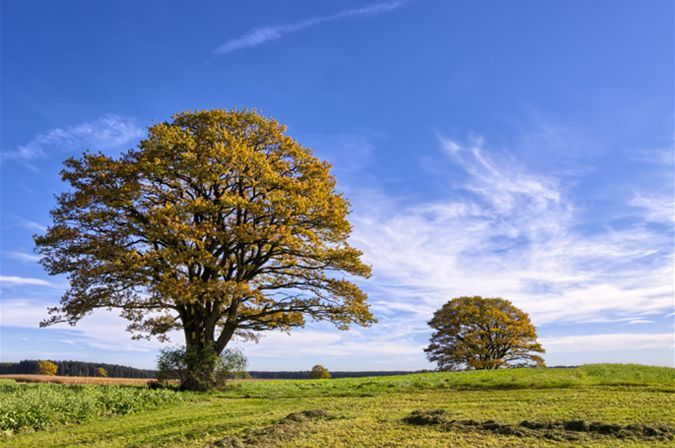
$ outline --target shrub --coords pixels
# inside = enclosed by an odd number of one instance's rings
[[[164,382],[170,379],[179,379],[181,389],[198,390],[207,390],[214,387],[222,386],[228,379],[241,378],[245,376],[245,369],[247,365],[247,359],[240,350],[232,349],[225,350],[219,356],[210,346],[199,350],[181,347],[174,349],[163,349],[158,358],[158,380]]]
[[[169,389],[170,385],[165,382],[160,381],[156,380],[150,380],[146,385],[147,388],[151,390],[165,389]]]
[[[250,378],[246,369],[248,363],[247,359],[241,350],[237,349],[226,349],[221,353],[220,357],[222,364],[216,366],[217,370],[216,375],[222,379],[220,380],[231,379],[235,379]]]
[[[98,367],[97,370],[97,376],[102,377],[108,377],[108,373],[106,369],[102,367]]]

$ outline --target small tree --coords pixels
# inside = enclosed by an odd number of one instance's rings
[[[46,360],[38,361],[37,368],[37,374],[42,375],[56,376],[58,370],[58,366],[53,362]]]
[[[310,378],[315,379],[327,379],[331,378],[331,374],[330,373],[324,366],[320,365],[315,365],[312,369],[310,373]]]
[[[102,367],[98,367],[97,370],[97,375],[100,377],[108,377],[108,373],[106,369]]]
[[[527,314],[514,306],[510,301],[499,298],[484,298],[476,296],[452,299],[436,312],[429,324],[435,331],[432,336],[430,345],[425,349],[429,360],[437,363],[439,370],[475,369],[496,369],[501,367],[544,366],[544,359],[536,353],[546,352],[537,341],[536,331]]]

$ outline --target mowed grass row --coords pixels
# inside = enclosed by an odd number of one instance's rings
[[[297,433],[278,440],[268,446],[289,447],[376,447],[385,446],[408,447],[590,446],[594,447],[635,446],[671,446],[672,442],[656,441],[624,440],[608,437],[581,437],[579,441],[562,443],[534,437],[519,438],[482,432],[447,432],[434,427],[410,426],[402,420],[416,409],[445,409],[455,419],[493,420],[514,425],[523,420],[584,420],[628,424],[675,425],[675,369],[635,366],[598,365],[571,369],[525,369],[484,372],[433,373],[388,377],[310,381],[274,381],[237,383],[225,391],[186,395],[187,399],[170,401],[152,409],[114,418],[97,418],[80,425],[66,427],[55,425],[51,429],[7,437],[0,442],[9,447],[50,446],[141,447],[207,447],[231,435],[244,435],[253,430],[272,427],[289,413],[312,409],[325,409],[332,418],[300,424]]]

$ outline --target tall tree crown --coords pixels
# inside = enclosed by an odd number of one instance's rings
[[[347,219],[350,204],[335,189],[336,183],[328,163],[320,160],[308,149],[286,135],[284,126],[253,111],[210,110],[177,114],[172,121],[153,125],[139,147],[115,158],[92,152],[66,161],[62,177],[72,188],[58,197],[58,207],[52,211],[53,223],[46,234],[35,239],[43,264],[50,274],[68,274],[71,286],[44,325],[64,321],[73,324],[96,308],[119,308],[131,322],[130,329],[137,334],[162,336],[172,329],[183,328],[188,343],[215,344],[219,352],[235,333],[250,335],[263,329],[288,329],[305,324],[305,317],[333,322],[341,329],[353,323],[367,325],[374,321],[363,293],[345,274],[368,277],[371,269],[360,260],[361,252],[348,244],[351,227]]]

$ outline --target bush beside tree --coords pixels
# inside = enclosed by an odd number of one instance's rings
[[[173,349],[163,349],[158,357],[157,365],[158,369],[157,379],[162,382],[173,379],[179,379],[181,389],[205,391],[212,387],[223,386],[228,379],[244,378],[246,374],[247,359],[241,351],[236,349],[226,349],[219,356],[215,350],[195,350],[191,348],[181,347]]]

